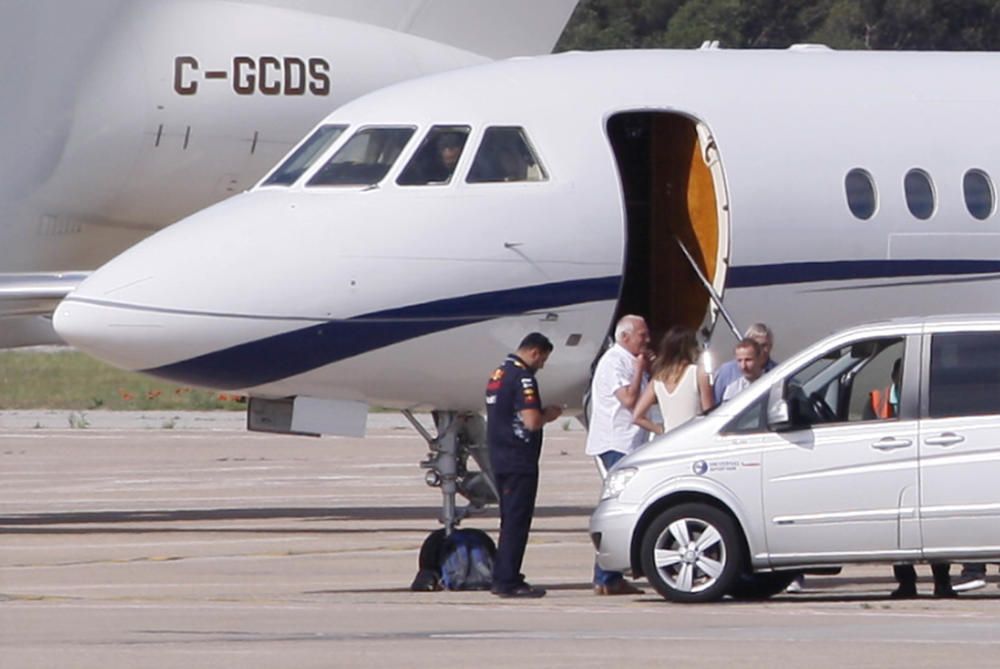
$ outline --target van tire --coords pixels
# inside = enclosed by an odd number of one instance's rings
[[[800,576],[802,572],[765,572],[759,573],[745,572],[738,577],[729,593],[733,599],[743,601],[758,601],[765,600],[784,591],[796,577]]]
[[[740,530],[732,517],[720,509],[701,503],[686,503],[665,510],[649,526],[643,538],[640,557],[645,576],[660,595],[669,601],[685,603],[717,602],[729,593],[745,565],[745,550]]]

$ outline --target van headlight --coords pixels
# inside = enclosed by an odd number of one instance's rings
[[[602,492],[602,501],[607,499],[616,498],[622,493],[629,482],[637,473],[637,468],[631,467],[627,467],[615,470],[606,478]]]

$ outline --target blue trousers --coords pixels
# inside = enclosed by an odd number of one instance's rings
[[[493,568],[493,590],[509,591],[524,583],[524,576],[520,573],[535,506],[538,483],[538,471],[534,473],[496,473],[501,521],[499,540]]]
[[[595,560],[593,581],[594,585],[609,585],[617,582],[623,579],[622,572],[602,570]],[[598,456],[607,470],[609,470],[626,454],[616,451],[606,451]]]

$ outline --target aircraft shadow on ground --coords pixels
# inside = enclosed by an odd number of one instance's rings
[[[211,526],[174,528],[161,526],[121,527],[122,525],[156,523],[256,521],[281,520],[318,522],[387,521],[425,521],[429,526],[437,522],[440,512],[438,506],[406,506],[358,507],[272,507],[79,512],[57,512],[0,516],[0,534],[119,533],[186,532],[333,533],[361,533],[373,531],[371,527],[351,528],[323,527],[227,527]],[[580,517],[584,522],[577,528],[536,528],[538,532],[575,533],[586,532],[585,521],[591,511],[591,507],[575,506],[549,506],[536,509],[535,518]],[[474,527],[478,521],[489,520],[492,524],[497,517],[496,509],[472,515],[464,521],[464,525]],[[412,527],[378,528],[379,532],[413,532],[421,529]]]

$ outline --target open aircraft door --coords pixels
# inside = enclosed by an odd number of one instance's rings
[[[729,257],[730,235],[729,205],[723,165],[719,149],[708,126],[691,117],[674,112],[644,110],[615,113],[607,122],[607,130],[619,170],[626,221],[626,241],[623,260],[623,282],[614,320],[629,312],[646,316],[654,338],[676,324],[699,330],[707,339],[721,317],[739,339],[738,327],[725,312],[721,299]]]

